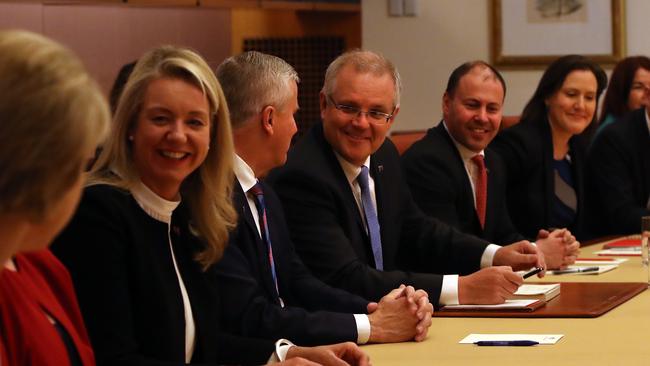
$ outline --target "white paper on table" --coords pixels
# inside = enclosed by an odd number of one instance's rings
[[[622,256],[641,256],[641,250],[621,249],[605,249],[599,251],[593,252],[597,255]]]
[[[627,258],[608,258],[605,260],[586,260],[588,259],[582,260],[577,260],[576,259],[575,264],[580,265],[603,265],[616,264],[620,264],[624,262],[630,260]]]
[[[505,303],[492,305],[470,304],[450,305],[446,305],[444,308],[451,310],[462,309],[496,309],[519,309],[524,308],[538,301],[538,299],[510,299],[505,301]]]
[[[515,295],[525,296],[532,295],[540,295],[548,293],[560,287],[559,283],[554,284],[524,284],[520,286],[514,294]]]
[[[618,267],[617,263],[612,265],[601,265],[597,266],[599,267],[598,271],[579,272],[571,273],[560,273],[556,275],[595,275],[610,271]],[[585,267],[583,266],[578,266],[572,265],[567,267],[567,269],[571,269]],[[549,271],[549,274],[555,274],[554,271]]]
[[[479,341],[502,341],[525,340],[537,341],[540,344],[555,344],[565,335],[561,334],[469,334],[458,343],[463,344],[473,344]]]

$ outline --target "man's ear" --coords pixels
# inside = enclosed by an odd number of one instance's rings
[[[323,119],[324,111],[326,109],[327,105],[327,98],[324,92],[322,90],[319,94],[319,99],[320,111],[321,119]]]
[[[264,131],[270,135],[274,134],[273,133],[273,128],[275,109],[273,106],[267,106],[263,108],[261,115],[261,120],[260,122]]]
[[[389,126],[390,127],[393,123],[400,110],[400,105],[397,105],[394,110],[391,117],[388,122]]]
[[[450,108],[451,99],[452,99],[448,93],[446,91],[443,95],[442,102],[442,108],[443,116],[444,116],[448,115]]]

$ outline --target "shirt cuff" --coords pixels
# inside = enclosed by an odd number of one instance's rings
[[[459,305],[458,292],[458,275],[444,275],[443,278],[440,296],[439,299],[439,303],[441,306],[448,305]]]
[[[480,262],[480,269],[489,267],[493,265],[493,259],[495,254],[501,247],[501,246],[494,244],[489,244],[484,251]]]
[[[295,345],[287,339],[279,339],[275,344],[276,351],[272,354],[267,362],[269,364],[285,361],[287,353],[290,348]]]
[[[354,316],[357,328],[357,344],[364,344],[368,342],[370,336],[371,328],[368,315],[364,314],[353,314]]]

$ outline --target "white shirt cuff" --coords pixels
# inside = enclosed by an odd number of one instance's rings
[[[364,314],[353,314],[356,322],[358,338],[357,336],[357,344],[364,344],[368,342],[370,336],[371,328],[368,315]]]
[[[484,251],[484,252],[481,258],[480,265],[480,269],[489,267],[493,265],[493,259],[495,254],[501,247],[501,246],[494,244],[489,244]]]
[[[439,304],[443,306],[446,305],[459,305],[458,292],[458,275],[444,275],[443,278],[440,296],[439,299]]]
[[[285,361],[287,353],[290,348],[295,345],[287,339],[279,339],[275,344],[276,350],[270,357],[266,364],[276,363]]]

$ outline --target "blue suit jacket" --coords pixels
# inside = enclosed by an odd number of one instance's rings
[[[488,173],[486,219],[484,229],[480,224],[474,204],[474,196],[464,163],[445,126],[441,123],[436,127],[429,129],[424,137],[412,145],[402,156],[404,173],[416,203],[426,214],[441,220],[465,233],[472,234],[497,244],[506,245],[524,239],[514,227],[509,216],[505,199],[505,168],[498,154],[489,149],[485,149],[485,163]]]
[[[222,302],[222,321],[229,330],[239,334],[271,339],[286,338],[302,345],[314,345],[357,340],[357,329],[353,313],[366,313],[368,301],[360,297],[327,285],[313,276],[300,259],[296,253],[289,234],[281,205],[271,187],[262,183],[267,211],[267,218],[271,239],[280,295],[286,305],[283,309],[279,304],[268,258],[267,244],[261,239],[244,193],[236,181],[233,201],[239,216],[237,229],[232,233],[230,243],[222,259],[215,267],[222,296],[229,300]]]
[[[318,124],[290,151],[287,164],[270,175],[269,179],[283,201],[292,237],[297,246],[297,251],[316,276],[331,284],[375,301],[390,290],[404,283],[426,290],[432,303],[438,303],[442,281],[442,274],[455,273],[466,274],[479,270],[481,257],[487,245],[485,241],[462,233],[435,219],[428,217],[418,209],[403,178],[397,151],[388,138],[371,158],[370,173],[374,179],[378,216],[381,231],[384,271],[375,270],[370,241],[350,186],[332,148],[324,138],[322,125]]]

